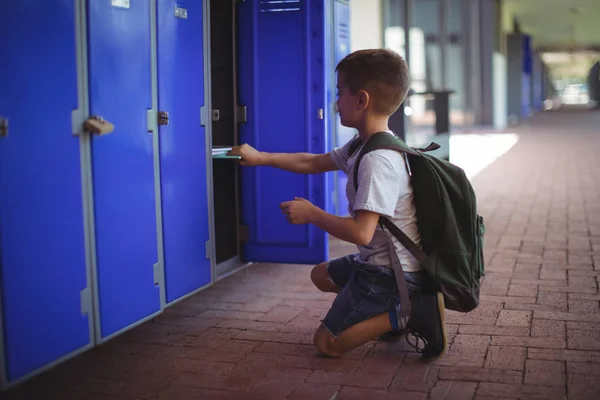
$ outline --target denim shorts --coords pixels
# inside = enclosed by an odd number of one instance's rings
[[[356,255],[350,255],[332,260],[328,264],[327,269],[333,282],[341,289],[327,314],[322,322],[325,328],[336,338],[346,329],[353,325],[395,308],[396,312],[400,312],[400,299],[394,272],[392,268],[384,266],[373,266],[355,262]],[[404,274],[410,296],[421,291],[428,280],[425,270],[417,272],[405,272]]]

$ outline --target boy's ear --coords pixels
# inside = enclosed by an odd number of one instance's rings
[[[364,90],[360,90],[357,94],[358,103],[358,107],[360,111],[361,111],[365,110],[368,106],[370,101],[370,97],[368,93]]]

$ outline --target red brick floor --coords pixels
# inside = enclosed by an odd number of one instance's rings
[[[451,346],[446,357],[431,365],[421,363],[403,340],[393,343],[371,342],[340,359],[329,359],[319,356],[311,344],[312,333],[332,302],[333,295],[320,293],[309,284],[310,266],[255,265],[166,310],[161,316],[9,392],[3,399],[251,399],[528,399],[600,399],[600,316],[598,284],[600,268],[600,113],[573,112],[542,115],[514,130],[521,140],[505,155],[473,179],[487,227],[485,248],[487,267],[480,307],[468,315],[447,312]],[[333,242],[332,257],[352,251],[352,246]]]

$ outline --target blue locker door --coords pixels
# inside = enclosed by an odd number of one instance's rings
[[[203,1],[193,0],[179,0],[176,5],[183,11],[187,11],[187,18],[175,17],[175,3],[171,0],[158,0],[157,22],[158,26],[158,109],[169,113],[169,124],[160,126],[160,146],[163,229],[167,303],[209,283],[211,279],[211,264],[207,257],[205,244],[209,239],[206,154],[206,130],[200,123],[200,111],[204,105],[205,87],[204,83],[203,26]]]
[[[327,152],[326,121],[330,117],[326,102],[325,35],[325,13],[324,0],[266,1],[247,1],[238,3],[239,103],[248,107],[248,122],[240,125],[240,140],[266,152],[299,152],[322,153]],[[305,198],[320,208],[326,208],[326,175],[301,175],[266,167],[242,169],[242,221],[248,228],[248,241],[244,243],[243,256],[248,261],[298,263],[318,263],[328,258],[328,242],[326,233],[311,225],[290,225],[280,211],[280,203],[299,197]]]
[[[114,132],[94,138],[92,144],[92,156],[98,291],[101,334],[104,338],[160,310],[159,286],[155,285],[153,266],[158,262],[157,249],[153,148],[147,113],[151,108],[151,84],[150,1],[116,2],[126,7],[112,6],[110,1],[89,1],[89,43],[90,114],[101,116],[115,125]]]
[[[347,1],[341,0],[335,0],[334,5],[334,68],[344,57],[350,53],[350,33],[349,29],[350,19],[350,7]],[[337,211],[338,215],[343,216],[348,215],[348,202],[346,196],[347,175],[343,172],[338,170],[337,175],[337,188],[336,192],[337,198]],[[356,131],[352,128],[342,126],[338,113],[334,115],[336,127],[336,146],[341,147],[354,137]]]
[[[87,287],[79,139],[72,134],[71,111],[78,108],[74,2],[53,0],[41,2],[31,1],[0,1],[0,53],[3,60],[0,76],[0,116],[9,119],[9,135],[0,139],[0,279],[3,308],[4,346],[7,364],[7,381],[14,381],[89,344],[90,336],[88,316],[81,311],[80,292]]]

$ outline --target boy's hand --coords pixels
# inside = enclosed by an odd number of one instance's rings
[[[229,155],[241,156],[240,164],[244,166],[258,166],[262,164],[262,157],[261,153],[248,144],[244,144],[240,146],[234,146],[228,154]]]
[[[290,201],[281,203],[280,207],[284,215],[285,214],[288,221],[293,224],[306,224],[311,223],[314,212],[318,209],[312,203],[305,199],[296,197],[293,201]]]

